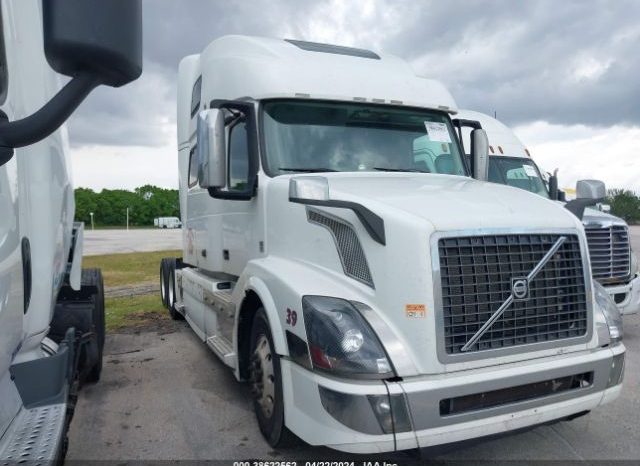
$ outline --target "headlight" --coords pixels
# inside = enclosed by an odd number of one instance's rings
[[[615,303],[602,285],[594,280],[593,285],[595,294],[596,302],[602,311],[605,317],[609,330],[611,341],[614,342],[622,340],[623,334],[623,324],[621,315]]]
[[[311,360],[314,369],[326,371],[334,374],[352,377],[375,378],[385,378],[394,376],[390,362],[377,336],[357,309],[348,301],[332,297],[314,296],[304,296],[302,301],[305,325]]]

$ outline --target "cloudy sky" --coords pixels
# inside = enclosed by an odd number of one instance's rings
[[[144,0],[144,73],[139,80],[121,89],[101,88],[94,92],[69,122],[75,185],[95,188],[133,188],[147,183],[177,188],[177,160],[175,123],[176,72],[180,57],[201,51],[211,40],[225,34],[246,34],[290,38],[354,46],[395,54],[409,61],[418,74],[439,79],[451,90],[460,107],[497,115],[506,124],[514,128],[540,166],[547,170],[560,169],[561,186],[573,186],[578,178],[602,178],[609,187],[626,187],[640,192],[640,36],[640,0],[577,1],[371,0],[319,1],[289,0]]]

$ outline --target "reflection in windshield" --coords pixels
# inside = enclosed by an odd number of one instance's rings
[[[516,187],[538,194],[546,198],[550,198],[548,192],[539,171],[531,159],[499,156],[491,156],[489,166],[489,181]]]
[[[263,126],[268,172],[274,175],[294,172],[345,171],[405,171],[465,175],[465,169],[455,141],[455,136],[448,116],[441,112],[370,105],[329,102],[274,101],[264,104]]]

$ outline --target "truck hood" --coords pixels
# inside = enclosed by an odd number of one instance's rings
[[[333,173],[324,175],[328,180],[331,199],[347,200],[360,203],[384,218],[400,211],[429,222],[436,231],[493,228],[574,228],[580,225],[579,220],[563,207],[538,195],[520,189],[488,182],[480,182],[467,177],[446,175],[403,173]]]

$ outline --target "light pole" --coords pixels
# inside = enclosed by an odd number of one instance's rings
[[[126,211],[126,229],[128,232],[129,228],[129,209],[127,206]]]
[[[93,231],[94,229],[94,213],[92,212],[90,212],[91,222],[91,227]]]

